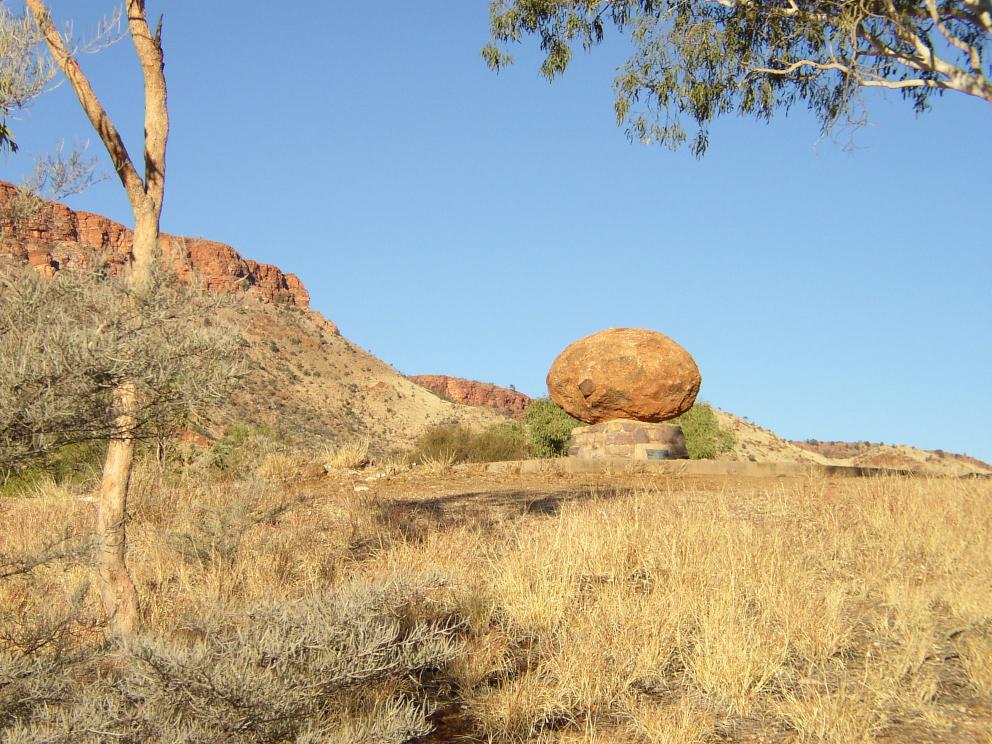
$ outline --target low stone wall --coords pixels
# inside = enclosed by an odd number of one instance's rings
[[[623,419],[618,419],[590,426],[578,427],[573,429],[569,456],[583,460],[599,460],[611,458],[635,460],[677,460],[689,458],[684,434],[678,426],[667,424],[655,424]]]
[[[918,475],[904,470],[789,462],[771,462],[757,463],[746,461],[706,460],[683,460],[669,461],[633,460],[620,458],[586,459],[568,458],[540,459],[486,463],[468,463],[454,466],[455,472],[477,472],[510,476],[534,474],[556,475],[590,473],[607,475],[614,474],[653,474],[673,476],[715,476],[788,478],[815,475],[846,477],[913,476]]]

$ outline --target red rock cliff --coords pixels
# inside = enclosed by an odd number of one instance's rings
[[[88,268],[105,267],[109,273],[119,276],[129,259],[132,246],[132,231],[102,216],[82,211],[77,212],[56,202],[43,202],[41,208],[29,218],[16,224],[0,219],[0,253],[32,266],[41,273],[50,276],[62,268]],[[199,238],[177,237],[162,233],[161,242],[164,259],[182,279],[196,275],[213,291],[245,291],[267,302],[280,301],[306,308],[310,302],[308,293],[297,276],[282,272],[278,267],[244,258],[229,245]],[[13,185],[0,181],[0,216],[8,213],[7,207],[19,192]]]
[[[490,384],[441,375],[418,375],[408,377],[412,381],[453,402],[469,405],[490,407],[505,415],[515,417],[521,415],[526,407],[532,400],[529,396],[514,390]]]

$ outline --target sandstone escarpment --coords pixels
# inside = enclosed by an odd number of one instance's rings
[[[513,417],[521,415],[532,399],[528,396],[515,390],[485,383],[442,375],[416,375],[409,377],[412,381],[453,402],[467,405],[488,407],[504,415]]]
[[[44,201],[29,216],[11,219],[20,191],[11,184],[0,181],[0,253],[18,262],[29,265],[47,277],[64,268],[101,269],[112,275],[120,275],[130,260],[133,240],[132,230],[103,216],[83,211],[75,211],[59,203]],[[283,302],[302,308],[308,307],[309,295],[298,277],[282,271],[275,266],[244,258],[229,245],[209,240],[161,234],[161,244],[164,261],[182,280],[197,276],[211,291],[244,291],[266,302]]]

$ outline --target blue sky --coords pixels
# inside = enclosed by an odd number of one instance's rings
[[[436,0],[431,3],[307,3],[302,14],[276,2],[148,2],[152,13],[163,7],[172,121],[163,230],[228,242],[243,254],[298,274],[311,292],[313,306],[340,325],[345,335],[406,373],[443,373],[490,381],[541,396],[551,360],[572,340],[611,326],[647,327],[674,337],[694,355],[704,376],[701,397],[788,437],[881,441],[960,451],[992,461],[992,291],[992,208],[992,106],[951,93],[920,118],[896,95],[869,95],[872,124],[858,133],[855,152],[819,137],[816,123],[801,110],[766,125],[731,117],[715,127],[705,159],[629,143],[613,117],[611,75],[626,51],[622,39],[577,59],[565,78],[550,84],[538,76],[536,50],[521,48],[516,66],[497,76],[486,69],[478,52],[487,39],[487,2]],[[63,85],[14,122],[22,153],[0,159],[0,178],[19,181],[33,153],[91,135],[71,91]],[[81,61],[134,154],[140,152],[142,85],[129,41]],[[71,200],[71,205],[132,223],[120,184],[110,180]],[[101,5],[51,2],[57,19],[74,18],[79,32],[91,28]]]

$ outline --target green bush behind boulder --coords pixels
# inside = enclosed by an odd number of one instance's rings
[[[539,399],[531,402],[525,410],[523,416],[528,436],[534,456],[542,458],[562,457],[567,455],[572,431],[576,426],[583,426],[582,422],[572,417],[551,399]]]
[[[690,410],[678,417],[665,422],[682,427],[690,459],[711,459],[719,454],[732,450],[736,444],[736,438],[732,430],[721,427],[712,406],[705,403],[697,403]]]

